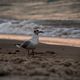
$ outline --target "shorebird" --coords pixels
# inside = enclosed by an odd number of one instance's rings
[[[28,52],[28,56],[31,49],[32,51],[33,56],[34,55],[34,51],[39,42],[39,33],[43,33],[44,32],[37,29],[34,29],[33,35],[31,39],[23,42],[23,43],[15,45],[19,48],[23,48],[27,50]]]

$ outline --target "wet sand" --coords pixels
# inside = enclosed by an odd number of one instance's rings
[[[77,46],[75,46],[77,42],[78,45],[78,43],[76,39],[75,42],[76,43],[72,42],[73,41],[75,40],[72,40],[71,43],[74,43],[74,46],[72,44],[70,45],[65,42],[66,43],[62,42],[66,45],[60,45],[63,43],[60,44],[60,41],[58,45],[57,41],[55,44],[51,44],[49,40],[49,42],[45,42],[45,43],[42,41],[41,40],[35,51],[35,55],[34,56],[30,55],[28,55],[26,50],[17,48],[15,45],[17,44],[15,43],[20,43],[23,41],[18,39],[20,38],[16,37],[17,38],[19,38],[14,40],[10,39],[8,39],[11,37],[7,36],[8,38],[4,39],[5,38],[1,39],[0,40],[0,80],[80,80],[80,49],[79,44],[77,48]],[[68,40],[67,42],[69,42]]]

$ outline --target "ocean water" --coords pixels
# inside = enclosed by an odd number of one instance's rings
[[[44,33],[39,35],[42,36],[56,37],[71,38],[80,38],[80,28],[78,27],[72,26],[74,27],[65,27],[61,25],[56,26],[54,25],[48,25],[38,24],[36,21],[36,23],[32,20],[12,20],[4,19],[0,19],[0,34],[14,34],[18,35],[16,34],[20,35],[18,34],[23,35],[32,35],[33,33],[33,29],[36,27],[40,28],[39,29],[44,31]]]

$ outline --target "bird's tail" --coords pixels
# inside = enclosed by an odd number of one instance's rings
[[[16,44],[16,47],[21,48],[20,44]]]

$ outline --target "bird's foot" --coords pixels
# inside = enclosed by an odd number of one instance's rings
[[[30,52],[32,53],[28,53],[28,56],[34,56],[34,53]]]
[[[34,52],[32,52],[31,55],[34,56]]]

